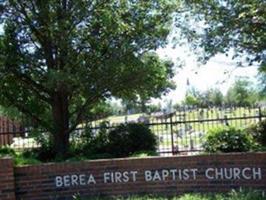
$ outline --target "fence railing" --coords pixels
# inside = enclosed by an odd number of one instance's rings
[[[229,108],[198,108],[182,109],[168,114],[162,113],[155,113],[148,115],[147,114],[119,117],[96,120],[90,123],[89,126],[95,132],[100,129],[100,123],[107,120],[109,125],[104,127],[111,130],[122,123],[127,123],[142,122],[146,123],[158,139],[158,145],[157,150],[160,155],[189,154],[202,151],[202,145],[204,142],[204,137],[210,129],[225,126],[233,126],[239,128],[245,128],[260,121],[265,118],[263,110],[259,107],[231,107]],[[83,126],[79,131],[83,132]]]
[[[145,123],[158,138],[158,145],[157,150],[160,155],[191,154],[202,151],[202,145],[204,142],[204,137],[210,129],[225,126],[232,126],[240,128],[245,128],[266,118],[264,110],[259,107],[233,107],[229,108],[191,108],[182,109],[169,113],[138,114],[125,116],[114,116],[95,120],[85,123],[81,123],[72,134],[72,140],[84,133],[85,129],[89,127],[94,134],[96,134],[103,128],[108,131],[124,123],[131,123],[140,122]],[[23,132],[0,132],[0,145],[8,144],[13,148],[22,150],[29,148],[36,148],[40,146],[29,132]],[[107,122],[104,127],[102,126],[103,122]],[[7,138],[8,138],[8,142],[2,142]]]

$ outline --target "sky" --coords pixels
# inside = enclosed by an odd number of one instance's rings
[[[163,48],[159,48],[156,52],[162,58],[166,58],[170,59],[176,64],[179,62],[176,60],[181,60],[184,64],[182,69],[176,67],[176,74],[173,79],[176,86],[176,89],[172,91],[165,96],[162,96],[161,99],[152,99],[152,103],[165,103],[171,100],[175,103],[183,101],[187,88],[188,88],[187,83],[189,80],[190,87],[194,87],[199,90],[202,91],[215,87],[221,90],[224,95],[228,89],[233,83],[236,78],[242,76],[248,77],[254,81],[257,74],[257,66],[243,67],[237,67],[236,61],[232,60],[229,53],[229,58],[222,54],[219,54],[212,58],[204,65],[200,64],[196,61],[196,57],[189,49],[187,45],[181,47],[177,47],[173,48],[173,44],[170,44]],[[4,26],[0,25],[0,34],[4,33],[3,32],[3,27]],[[174,35],[170,33],[170,37],[174,37]],[[168,39],[171,41],[171,38]]]
[[[183,60],[184,65],[181,70],[176,67],[176,74],[173,80],[176,85],[176,89],[167,94],[167,96],[163,96],[160,100],[152,100],[155,102],[165,102],[171,100],[175,103],[175,102],[179,102],[183,99],[188,88],[187,81],[190,87],[194,87],[199,90],[202,91],[215,87],[221,90],[224,95],[228,89],[234,82],[238,77],[246,77],[255,82],[257,73],[257,66],[253,66],[237,67],[237,61],[231,59],[230,52],[228,57],[224,54],[218,54],[214,57],[209,60],[205,65],[199,64],[196,60],[196,56],[187,49],[189,48],[184,46],[180,47],[172,48],[172,45],[168,45],[167,47],[158,49],[157,51],[158,55],[162,58],[166,58],[171,59],[174,63],[178,63],[177,60]]]

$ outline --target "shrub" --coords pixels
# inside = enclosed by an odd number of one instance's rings
[[[19,166],[20,165],[24,165],[31,164],[29,165],[38,164],[42,162],[35,157],[33,156],[32,158],[30,155],[23,153],[17,153],[14,159],[15,165]]]
[[[246,129],[247,132],[252,135],[255,141],[260,145],[266,147],[266,120],[264,120],[256,124],[252,125]]]
[[[0,147],[0,158],[5,156],[9,156],[9,157],[13,158],[15,165],[19,165],[32,164],[36,164],[41,162],[36,159],[36,158],[24,152],[17,152],[9,147],[5,146],[7,147]]]
[[[153,151],[153,153],[156,149],[157,142],[156,137],[146,125],[142,124],[128,124],[124,125],[124,124],[119,126],[113,130],[108,134],[108,145],[107,147],[108,151],[116,157],[122,157],[129,156],[135,153],[135,152],[146,151]]]
[[[100,124],[100,128],[98,132],[94,133],[89,129],[82,134],[79,139],[76,137],[72,144],[72,152],[73,156],[78,156],[85,157],[91,159],[121,157],[131,156],[135,153],[140,152],[149,152],[149,155],[153,155],[156,149],[157,142],[156,137],[150,130],[146,125],[138,123],[139,124],[125,124],[121,125],[110,131],[109,132],[107,127],[108,125],[107,121]]]
[[[37,159],[44,162],[48,162],[53,161],[57,158],[55,158],[55,153],[53,149],[53,146],[51,138],[52,138],[50,133],[41,131],[42,130],[36,129],[32,129],[29,134],[31,138],[32,136],[34,139],[40,147],[41,148],[32,149],[28,150],[25,152],[24,153],[26,157],[29,157]]]
[[[52,147],[49,148],[48,146],[47,148],[43,146],[41,148],[31,149],[24,152],[23,151],[23,155],[25,158],[29,158],[36,159],[43,162],[49,162],[56,161],[55,153],[52,148]]]
[[[11,156],[11,157],[15,156],[15,151],[12,149],[6,146],[2,146],[4,147],[0,147],[0,157],[7,156]]]
[[[108,141],[108,132],[107,132],[109,123],[105,121],[99,125],[99,129],[95,134],[90,127],[87,127],[83,133],[79,135],[73,135],[73,138],[71,142],[71,147],[70,151],[72,156],[75,157],[80,156],[89,159],[109,158],[113,157],[110,153],[109,154],[107,149]]]
[[[245,152],[249,151],[254,147],[254,143],[251,136],[249,135],[244,131],[240,129],[237,129],[233,127],[227,127],[226,125],[226,127],[211,129],[206,136],[206,141],[203,145],[203,149],[204,148],[206,152],[214,153],[215,152]]]

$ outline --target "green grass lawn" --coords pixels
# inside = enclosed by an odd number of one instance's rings
[[[108,197],[102,198],[104,197],[85,198],[73,197],[73,200],[112,200],[110,199],[117,200],[266,200],[266,196],[263,192],[255,191],[234,191],[234,190],[229,193],[225,194],[187,194],[177,197],[164,197],[148,196],[150,195],[145,196],[141,196],[121,197],[114,197],[112,198]]]

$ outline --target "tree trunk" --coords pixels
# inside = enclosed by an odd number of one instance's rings
[[[53,116],[53,120],[54,126],[52,136],[53,134],[53,146],[56,156],[61,157],[65,157],[68,151],[69,145],[69,120],[68,101],[68,97],[66,92],[62,89],[54,93],[53,98],[52,112]]]

